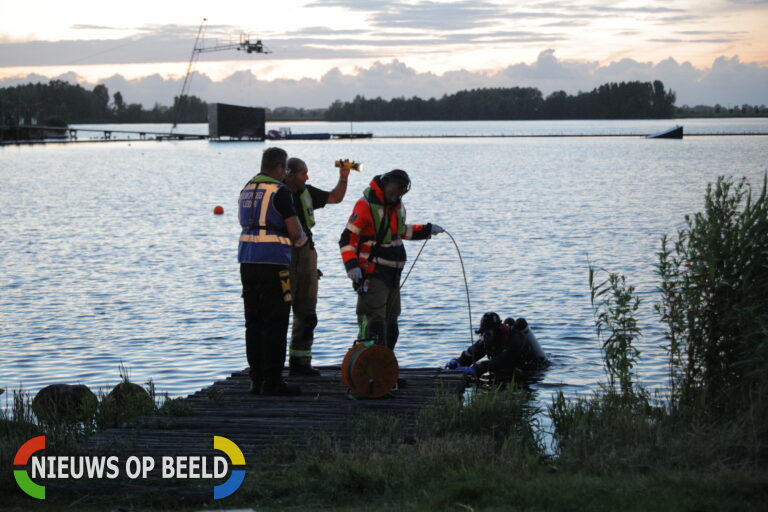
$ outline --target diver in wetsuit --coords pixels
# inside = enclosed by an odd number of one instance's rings
[[[480,326],[475,332],[480,335],[479,340],[464,351],[459,357],[448,362],[445,367],[462,371],[470,378],[477,378],[486,373],[499,380],[508,380],[515,376],[546,368],[550,364],[542,349],[524,318],[514,319],[509,317],[503,322],[496,312],[490,312],[483,315]]]

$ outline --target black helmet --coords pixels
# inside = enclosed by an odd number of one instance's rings
[[[408,175],[404,170],[398,169],[394,169],[382,175],[381,180],[383,185],[389,182],[398,183],[401,187],[405,188],[405,193],[409,192],[411,185],[411,181]]]
[[[494,312],[489,312],[484,314],[481,320],[480,328],[475,331],[477,335],[478,334],[484,333],[490,330],[498,330],[502,323],[500,318],[498,314]]]
[[[489,312],[484,314],[481,320],[480,328],[475,332],[480,335],[480,340],[486,344],[494,342],[502,330],[502,323],[498,314],[494,312]],[[485,350],[488,350],[487,346]]]

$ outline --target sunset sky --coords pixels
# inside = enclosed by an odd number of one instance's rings
[[[230,50],[203,54],[194,69],[201,74],[199,90],[190,92],[201,96],[236,80],[264,84],[321,85],[333,76],[349,77],[357,93],[366,94],[359,77],[375,70],[404,74],[401,93],[395,80],[391,90],[379,90],[374,93],[387,96],[429,93],[427,84],[410,91],[408,85],[422,83],[428,76],[437,95],[466,84],[477,87],[485,76],[492,87],[507,79],[549,90],[589,86],[588,74],[597,82],[605,75],[617,79],[645,79],[655,72],[668,83],[677,84],[679,99],[695,98],[694,89],[724,64],[737,80],[763,80],[763,89],[768,89],[768,0],[589,1],[583,2],[461,0],[457,1],[288,0],[277,2],[135,1],[122,3],[0,0],[0,85],[14,83],[30,75],[52,78],[62,76],[93,84],[110,79],[138,92],[150,75],[158,87],[157,101],[165,102],[184,74],[202,18],[208,18],[205,42],[207,46],[237,42],[242,33],[262,40],[273,53],[263,56]],[[768,103],[768,95],[752,89],[743,92],[744,101]],[[327,92],[313,98],[323,107]],[[310,106],[313,99],[304,97],[295,103]],[[137,95],[134,101],[148,102],[152,99]]]

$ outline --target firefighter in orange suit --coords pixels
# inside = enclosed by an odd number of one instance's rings
[[[394,349],[399,333],[397,320],[400,313],[400,277],[406,261],[406,253],[402,240],[424,240],[445,230],[436,224],[406,224],[406,212],[400,198],[410,189],[411,182],[407,173],[399,168],[382,175],[374,177],[370,184],[356,204],[339,241],[342,257],[347,273],[358,293],[358,298],[356,310],[359,328],[358,340],[371,340]]]

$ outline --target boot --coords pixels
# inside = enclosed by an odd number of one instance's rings
[[[259,395],[261,394],[261,390],[264,380],[262,376],[252,375],[251,378],[249,390],[249,394]]]
[[[301,394],[301,390],[299,386],[289,384],[282,380],[283,379],[276,381],[264,381],[264,382],[261,388],[261,394],[271,396],[297,396]]]
[[[301,359],[292,357],[289,360],[289,375],[292,376],[313,377],[320,376],[320,372],[310,365],[308,358]]]
[[[314,377],[321,375],[320,371],[313,367],[309,365],[291,365],[289,371],[289,376],[293,376]]]

